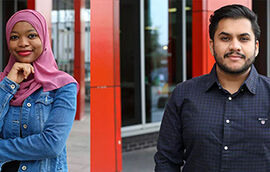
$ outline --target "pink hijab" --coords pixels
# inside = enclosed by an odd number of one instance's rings
[[[34,92],[42,86],[45,92],[57,89],[66,85],[70,83],[77,83],[77,89],[79,89],[79,86],[77,82],[73,77],[66,73],[62,71],[58,70],[58,68],[51,48],[49,34],[48,29],[45,18],[38,12],[33,10],[25,9],[27,10],[22,10],[15,13],[8,21],[6,27],[6,36],[8,47],[9,49],[9,42],[10,34],[13,28],[16,23],[22,21],[30,23],[35,29],[38,33],[40,38],[43,45],[43,51],[36,61],[33,62],[33,66],[35,71],[34,75],[30,75],[27,80],[25,80],[21,83],[19,89],[14,96],[10,103],[11,105],[16,106],[21,106],[24,100]],[[1,82],[9,72],[13,66],[16,61],[15,60],[14,56],[10,55],[9,61],[3,72],[0,75]]]

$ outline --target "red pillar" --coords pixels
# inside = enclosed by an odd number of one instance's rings
[[[209,38],[210,40],[208,27],[210,23],[209,22],[209,18],[212,13],[217,9],[225,5],[234,4],[241,4],[251,8],[252,2],[252,0],[228,0],[224,1],[210,0],[193,0],[192,24],[192,75],[193,77],[209,73],[215,62],[215,58],[211,55],[209,47]]]
[[[85,51],[85,24],[83,19],[82,18],[81,13],[82,15],[81,10],[83,10],[85,6],[85,0],[74,0],[74,10],[75,14],[74,31],[74,48],[74,77],[78,82],[80,86],[80,89],[77,98],[77,110],[75,118],[76,120],[80,120],[84,117],[85,101]]]
[[[90,166],[92,172],[116,172],[121,171],[122,167],[121,144],[121,112],[120,67],[119,44],[119,18],[120,20],[119,11],[119,0],[90,0],[91,12],[91,70],[91,92],[90,96],[91,122],[91,142],[90,157],[91,161]]]
[[[35,9],[35,1],[37,0],[28,0],[27,3],[27,8],[30,9]]]

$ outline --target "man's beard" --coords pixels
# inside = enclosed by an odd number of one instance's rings
[[[220,69],[226,73],[235,75],[244,73],[245,72],[250,68],[255,61],[256,57],[255,59],[256,55],[255,57],[256,52],[254,50],[254,54],[246,61],[245,62],[243,66],[241,68],[237,69],[232,69],[226,65],[222,64],[222,62],[218,60],[221,58],[217,58],[217,55],[214,49],[214,56],[216,63]],[[235,53],[236,54],[241,56],[241,58],[246,59],[246,56],[238,52],[232,51],[228,53],[226,53],[223,57],[224,59],[229,57],[230,55]]]

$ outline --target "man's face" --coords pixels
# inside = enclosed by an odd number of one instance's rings
[[[226,18],[219,21],[214,37],[214,40],[210,40],[210,49],[212,54],[215,58],[218,67],[224,72],[230,74],[239,74],[243,73],[248,70],[255,60],[255,58],[258,54],[259,46],[259,42],[255,40],[255,36],[253,32],[251,23],[248,19],[244,18],[234,19],[230,18]]]

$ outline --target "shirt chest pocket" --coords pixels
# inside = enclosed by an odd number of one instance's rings
[[[270,143],[270,118],[269,114],[265,113],[260,113],[260,114],[247,118],[245,122],[245,126],[247,133],[246,131],[247,137],[249,137],[250,138],[252,142]]]
[[[238,118],[234,121],[232,123],[233,130],[232,133],[234,140],[238,145],[243,145],[239,147],[244,151],[253,155],[255,154],[262,155],[270,151],[270,115],[267,113],[256,113],[258,114],[252,113],[254,114],[246,114]]]
[[[40,127],[42,131],[44,127],[44,124],[47,120],[51,110],[53,102],[53,97],[52,97],[48,94],[41,94],[39,98],[35,101],[35,111],[39,120],[40,120]]]

